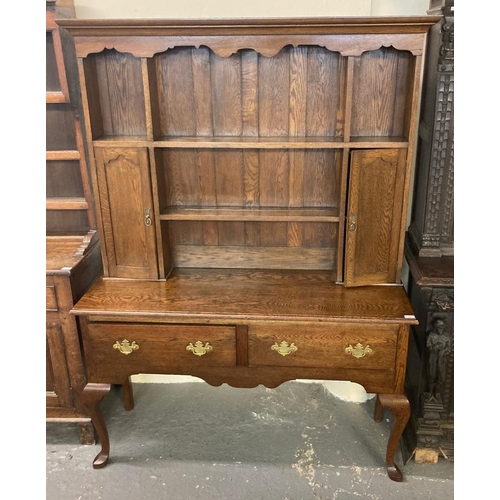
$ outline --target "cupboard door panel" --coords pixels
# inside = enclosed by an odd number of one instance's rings
[[[149,173],[148,153],[146,148],[135,149],[127,148],[96,148],[97,171],[99,186],[99,197],[101,209],[103,235],[108,263],[108,273],[109,277],[139,279],[158,279],[158,274],[154,226],[153,221],[153,204]]]
[[[360,286],[374,284],[394,283],[397,275],[397,258],[403,203],[405,168],[406,150],[391,149],[381,150],[359,150],[351,152],[351,160],[346,232],[345,273],[345,286]]]

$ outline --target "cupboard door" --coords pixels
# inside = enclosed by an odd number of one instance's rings
[[[406,150],[394,149],[381,149],[377,150],[357,150],[351,152],[351,159],[346,231],[345,270],[344,282],[346,286],[360,286],[374,284],[395,283],[398,273],[398,252],[403,204]]]
[[[148,152],[146,148],[96,148],[96,158],[103,237],[107,262],[107,273],[109,277],[139,279],[158,279],[158,274],[155,237],[155,230],[153,222],[153,205],[149,171]]]

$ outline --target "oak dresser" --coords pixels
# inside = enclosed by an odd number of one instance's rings
[[[381,420],[384,407],[394,414],[394,425],[387,445],[386,464],[389,477],[400,482],[403,476],[394,461],[395,451],[411,410],[404,388],[409,327],[417,322],[401,282],[403,251],[418,115],[422,61],[427,31],[440,17],[376,18],[225,20],[65,20],[58,23],[74,37],[100,234],[104,274],[71,310],[80,322],[87,377],[81,396],[103,445],[93,464],[96,469],[109,462],[109,439],[99,403],[113,384],[125,384],[131,375],[141,373],[194,375],[213,385],[227,383],[235,387],[275,386],[292,379],[350,380],[377,394],[375,420]]]

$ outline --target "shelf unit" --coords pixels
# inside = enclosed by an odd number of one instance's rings
[[[80,321],[89,379],[81,395],[98,428],[103,445],[93,467],[104,467],[109,457],[109,439],[98,404],[113,385],[136,373],[190,374],[216,385],[227,383],[236,387],[273,386],[297,378],[351,380],[378,394],[375,418],[381,420],[383,406],[396,415],[385,459],[389,476],[399,482],[403,476],[394,463],[394,452],[411,410],[403,391],[409,327],[417,322],[400,281],[426,32],[440,17],[406,18],[273,19],[251,20],[69,20],[60,24],[74,37],[102,249],[104,275],[72,309]]]
[[[388,251],[380,258],[396,262],[383,282],[399,283],[407,200],[420,72],[421,38],[412,45],[405,39],[389,46],[360,43],[360,47],[342,51],[310,41],[311,36],[292,35],[298,42],[275,47],[272,57],[256,48],[227,49],[214,37],[212,43],[180,46],[173,42],[164,51],[158,36],[144,46],[115,47],[108,44],[99,50],[80,47],[80,75],[90,149],[94,151],[94,184],[99,186],[96,201],[101,218],[105,277],[115,278],[166,279],[175,267],[219,267],[298,268],[331,270],[333,280],[340,283],[357,272],[346,268],[354,262],[344,233],[348,207],[348,172],[354,157],[363,158],[362,150],[380,150],[379,160],[386,167],[388,201],[395,200],[391,230],[376,241]],[[137,192],[134,202],[124,201],[118,179]],[[388,211],[383,220],[367,220],[367,225],[380,224],[387,228]],[[402,180],[397,197],[391,196],[396,177]],[[358,279],[351,284],[371,284],[375,278]],[[131,253],[131,240],[136,242]]]

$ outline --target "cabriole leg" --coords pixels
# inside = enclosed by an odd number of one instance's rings
[[[400,439],[410,417],[410,404],[405,395],[377,395],[374,416],[375,421],[380,422],[383,417],[383,409],[385,408],[394,415],[395,419],[389,438],[386,455],[386,466],[388,475],[391,480],[401,482],[403,479],[403,474],[397,466],[394,461],[395,452]]]
[[[89,383],[84,388],[81,395],[81,399],[89,414],[98,436],[101,443],[101,450],[94,460],[93,465],[94,468],[101,468],[105,466],[108,460],[110,447],[108,434],[106,424],[99,406],[100,401],[110,392],[111,386],[110,384],[105,384]]]

